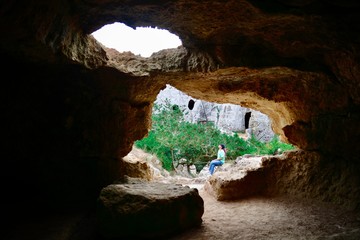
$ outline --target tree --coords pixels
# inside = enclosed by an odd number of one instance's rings
[[[175,171],[179,164],[185,165],[190,173],[190,166],[194,164],[199,172],[210,160],[217,156],[217,146],[224,143],[227,149],[226,160],[235,160],[237,157],[247,153],[258,154],[272,154],[280,148],[283,150],[290,150],[294,146],[287,144],[281,143],[276,136],[270,143],[263,143],[252,137],[249,141],[245,141],[236,134],[231,135],[223,133],[210,122],[192,123],[185,121],[184,115],[188,113],[181,109],[176,105],[171,105],[167,99],[164,104],[154,104],[152,119],[152,128],[149,133],[148,137],[135,142],[136,146],[157,155],[162,161],[164,168],[170,171]]]
[[[157,142],[169,149],[171,156],[171,170],[175,170],[177,166],[174,164],[178,164],[177,152],[179,151],[179,147],[184,138],[184,134],[180,128],[180,124],[185,121],[183,113],[177,105],[171,105],[167,99],[164,104],[154,104],[154,113],[152,119],[152,128],[155,134]]]

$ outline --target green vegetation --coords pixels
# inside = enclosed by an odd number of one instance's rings
[[[219,144],[225,144],[227,149],[227,161],[235,160],[239,156],[246,154],[264,155],[269,154],[273,154],[280,149],[284,151],[293,149],[293,146],[279,141],[278,136],[274,137],[272,141],[265,143],[256,140],[254,136],[247,141],[241,138],[236,134],[230,135],[223,133],[215,127],[213,123],[197,123],[197,124],[186,122],[184,117],[187,112],[182,112],[177,105],[172,105],[168,102],[162,105],[155,104],[153,108],[152,123],[152,128],[147,137],[135,142],[135,146],[156,155],[162,162],[163,168],[169,171],[173,171],[180,164],[186,165],[188,169],[193,163],[196,167],[198,172],[211,160],[216,156]]]

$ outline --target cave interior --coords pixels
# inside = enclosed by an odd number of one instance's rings
[[[21,1],[9,0],[2,4],[1,43],[0,50],[3,61],[2,113],[3,127],[3,162],[2,167],[3,211],[7,219],[6,225],[13,227],[22,215],[53,214],[60,211],[72,213],[92,209],[101,189],[124,176],[120,161],[130,151],[134,142],[145,137],[151,125],[151,109],[158,92],[169,84],[195,98],[219,103],[232,103],[260,111],[272,119],[274,132],[284,141],[292,144],[304,152],[302,162],[310,166],[305,181],[291,181],[292,194],[329,201],[356,211],[360,211],[360,150],[359,146],[360,130],[360,46],[359,3],[353,0],[263,1],[252,0],[206,1],[141,1],[137,0],[117,1],[113,0],[61,1]],[[121,54],[100,44],[90,34],[98,29],[113,22],[121,22],[131,27],[148,26],[166,29],[180,37],[183,47],[161,51],[148,58]],[[283,188],[287,184],[279,186],[277,193],[287,192]]]

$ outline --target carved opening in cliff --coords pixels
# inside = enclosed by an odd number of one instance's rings
[[[127,52],[129,51],[136,55],[138,54],[144,57],[150,57],[154,53],[164,49],[175,48],[182,45],[180,38],[174,34],[170,33],[168,30],[155,28],[151,27],[137,27],[134,29],[122,23],[116,22],[115,23],[106,25],[91,34],[94,36],[95,40],[96,39],[105,46],[109,48],[113,48],[120,52]]]
[[[195,102],[194,100],[190,99],[188,104],[188,108],[191,110],[194,108]]]
[[[246,112],[245,115],[245,129],[248,129],[249,127],[249,123],[251,115],[251,112]]]

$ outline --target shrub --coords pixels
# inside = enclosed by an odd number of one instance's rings
[[[152,119],[152,128],[147,137],[135,142],[135,146],[156,155],[162,162],[163,168],[169,171],[174,170],[178,164],[195,165],[199,172],[208,162],[216,157],[219,144],[225,144],[227,151],[226,157],[227,161],[235,160],[239,156],[246,154],[254,154],[258,155],[273,154],[279,149],[283,151],[294,149],[293,145],[282,143],[276,135],[270,142],[266,143],[260,142],[253,135],[247,142],[235,134],[229,135],[222,132],[215,127],[213,123],[192,123],[185,121],[184,116],[186,112],[181,110],[177,105],[171,105],[168,101],[164,104],[154,104]],[[180,163],[180,159],[185,159],[185,162]]]

